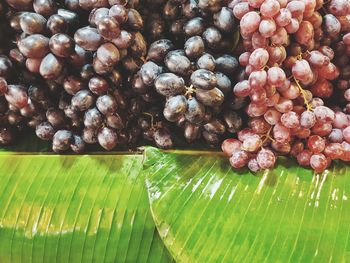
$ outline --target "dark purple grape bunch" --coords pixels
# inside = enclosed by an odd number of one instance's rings
[[[93,62],[92,64],[96,73],[102,75],[107,75],[111,73],[120,62],[125,70],[133,72],[138,70],[142,64],[147,51],[146,43],[143,36],[140,32],[143,28],[143,19],[140,14],[136,9],[126,7],[125,4],[115,4],[109,7],[103,7],[92,9],[88,18],[90,26],[79,28],[75,33],[74,38],[76,43],[86,50],[94,52]]]
[[[186,39],[195,36],[201,36],[206,43],[208,48],[212,50],[212,52],[225,53],[232,51],[234,49],[235,37],[238,36],[233,33],[237,30],[235,19],[233,13],[229,8],[225,7],[223,1],[219,0],[198,0],[148,0],[143,3],[146,8],[142,8],[141,12],[146,18],[145,22],[146,38],[151,42],[164,38],[169,39],[178,45],[183,45]]]
[[[211,145],[217,145],[220,141],[220,137],[227,132],[234,133],[241,127],[242,121],[240,116],[234,111],[225,106],[224,108],[225,95],[230,96],[232,92],[232,79],[238,67],[238,63],[235,57],[227,54],[215,57],[209,53],[205,53],[206,49],[206,45],[202,37],[198,36],[192,36],[185,42],[184,49],[175,49],[174,44],[170,40],[164,39],[159,40],[151,44],[147,56],[148,62],[143,65],[140,70],[134,77],[132,83],[132,88],[140,92],[152,89],[156,91],[162,97],[163,103],[163,115],[166,120],[179,126],[183,131],[184,136],[188,142],[192,142],[202,137]]]

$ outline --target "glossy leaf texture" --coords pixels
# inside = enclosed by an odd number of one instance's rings
[[[235,171],[231,169],[226,158],[209,154],[189,152],[164,153],[150,147],[146,150],[147,162],[147,184],[152,214],[162,239],[177,262],[209,262],[346,262],[350,260],[350,171],[345,164],[337,164],[329,170],[319,175],[314,174],[311,170],[300,168],[292,160],[280,159],[277,168],[254,175],[245,170]]]
[[[150,213],[144,179],[141,174],[143,155],[85,155],[81,156],[65,155],[13,155],[0,154],[0,263],[8,263],[73,262],[71,263],[90,262],[141,262],[162,263],[172,262],[170,255],[159,236]]]

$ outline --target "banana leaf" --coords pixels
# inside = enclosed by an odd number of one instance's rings
[[[254,175],[245,170],[235,171],[231,169],[227,159],[214,153],[178,151],[168,154],[152,148],[146,149],[147,185],[152,215],[161,237],[174,258],[176,262],[311,262],[350,262],[350,176],[347,164],[339,163],[322,174],[314,174],[311,170],[298,167],[295,162],[287,159],[280,159],[275,169]]]
[[[161,241],[151,216],[144,180],[141,174],[143,156],[138,154],[102,155],[86,155],[82,156],[62,155],[17,154],[13,152],[7,155],[4,151],[0,156],[0,263],[6,263],[75,262],[159,262],[163,263],[172,262],[171,257]]]

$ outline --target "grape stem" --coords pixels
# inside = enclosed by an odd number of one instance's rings
[[[266,134],[261,136],[262,141],[261,146],[261,147],[269,140],[274,141],[274,140],[271,136],[272,127],[270,127],[270,128]]]
[[[151,114],[147,112],[143,112],[143,114],[150,117],[151,119],[151,130],[154,130],[155,129],[154,120],[154,116]]]
[[[307,96],[305,91],[300,84],[298,80],[294,77],[293,77],[295,82],[297,85],[301,94],[302,94],[304,100],[305,106],[306,104],[307,111],[313,111],[312,105],[310,105],[308,101],[306,96]]]
[[[186,88],[185,96],[190,99],[192,98],[192,94],[195,93],[196,89],[192,86],[194,85],[189,85],[191,86],[187,87]]]

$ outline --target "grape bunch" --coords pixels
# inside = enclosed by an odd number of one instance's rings
[[[225,106],[224,107],[225,97],[232,98],[231,94],[232,86],[232,77],[237,70],[238,66],[238,61],[231,55],[225,54],[215,57],[209,53],[206,53],[206,43],[201,36],[191,36],[185,43],[183,49],[176,49],[174,44],[169,39],[162,39],[152,43],[149,49],[147,57],[148,61],[142,66],[140,70],[133,78],[133,88],[140,90],[140,85],[144,90],[153,89],[160,95],[163,102],[163,115],[166,120],[177,125],[183,132],[185,138],[188,142],[192,142],[202,137],[211,145],[217,145],[220,141],[220,137],[227,132],[234,133],[240,129],[242,122],[241,117],[233,110]]]
[[[332,84],[339,79],[340,72],[334,60],[334,52],[330,45],[332,41],[338,38],[341,28],[337,29],[337,18],[331,13],[324,14],[322,1],[304,0],[281,1],[273,0],[263,1],[233,1],[229,4],[236,18],[240,19],[240,27],[243,40],[241,44],[243,51],[239,58],[240,64],[245,67],[242,80],[235,85],[234,93],[237,97],[250,97],[250,103],[246,109],[249,118],[248,127],[238,133],[238,139],[226,139],[222,145],[222,149],[230,158],[231,165],[235,168],[247,167],[254,172],[264,169],[270,169],[274,167],[277,155],[290,155],[295,157],[300,165],[313,168],[317,172],[322,172],[331,164],[332,159],[348,160],[350,141],[346,140],[350,117],[338,106],[325,103],[333,100],[338,95]],[[349,14],[349,2],[341,0],[334,0],[329,3],[328,9],[341,15]]]
[[[134,127],[138,116],[144,106],[141,99],[127,91],[122,74],[127,76],[138,68],[147,50],[145,40],[139,31],[143,26],[143,19],[133,7],[137,6],[137,1],[111,1],[112,5],[107,1],[66,1],[62,3],[58,1],[8,1],[8,5],[3,7],[6,14],[6,21],[11,31],[10,45],[2,51],[6,56],[0,56],[0,79],[1,109],[2,118],[0,140],[2,144],[9,143],[14,134],[8,135],[9,127],[18,129],[23,126],[32,128],[40,139],[52,141],[53,150],[60,153],[69,150],[79,153],[84,151],[86,144],[99,143],[105,150],[112,150],[118,145],[134,145],[139,141],[141,130]]]

